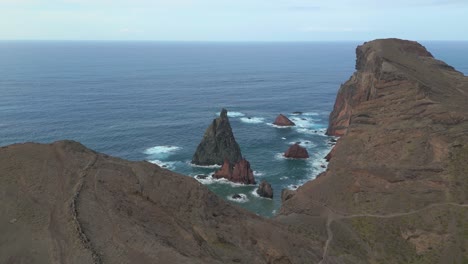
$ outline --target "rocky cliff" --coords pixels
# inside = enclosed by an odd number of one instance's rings
[[[320,243],[289,229],[283,224],[259,217],[252,213],[231,205],[218,197],[194,179],[171,172],[148,162],[131,162],[97,153],[76,142],[63,141],[50,144],[19,144],[0,148],[0,263],[140,263],[307,263],[320,261],[321,248]]]
[[[356,72],[339,90],[327,134],[341,136],[334,149],[327,171],[316,179],[302,186],[284,202],[278,220],[324,241],[323,263],[466,263],[468,259],[468,162],[468,78],[443,62],[436,59],[422,46],[415,42],[387,38],[366,43],[357,48]]]
[[[192,161],[193,164],[202,165],[223,165],[224,159],[228,159],[232,164],[236,163],[242,159],[242,156],[240,148],[234,137],[227,113],[227,109],[222,109],[219,117],[213,120],[212,124],[207,128],[203,137],[194,154]]]

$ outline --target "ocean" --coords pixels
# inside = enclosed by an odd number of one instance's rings
[[[147,160],[179,173],[192,177],[199,174],[210,174],[217,169],[192,166],[190,160],[206,129],[222,108],[227,109],[233,131],[245,157],[250,161],[257,183],[264,179],[272,184],[275,196],[272,200],[258,197],[255,193],[256,186],[232,184],[226,181],[199,180],[221,197],[263,216],[272,217],[281,205],[281,191],[284,187],[293,189],[314,178],[325,169],[326,163],[323,158],[331,148],[330,139],[324,134],[338,89],[354,72],[356,42],[263,43],[139,42],[1,41],[0,49],[0,145],[32,141],[46,143],[63,139],[76,140],[97,151],[131,160]],[[468,42],[422,42],[436,58],[443,60],[468,75]],[[307,160],[292,160],[283,158],[282,153],[295,141],[307,148],[311,157]],[[279,113],[287,115],[298,125],[293,128],[278,128],[270,125]],[[234,194],[241,194],[242,199],[231,201]],[[303,114],[294,115],[297,110]]]

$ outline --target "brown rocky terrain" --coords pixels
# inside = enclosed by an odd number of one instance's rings
[[[415,42],[391,39],[368,42],[357,48],[356,72],[339,90],[334,109],[330,116],[329,135],[341,136],[333,150],[327,171],[315,180],[305,184],[294,193],[284,194],[288,198],[284,203],[277,220],[325,241],[324,260],[320,263],[468,263],[468,78],[443,62],[436,59],[422,46]]]
[[[18,144],[0,148],[0,263],[316,263],[468,263],[468,78],[435,58],[418,43],[394,39],[370,41],[357,48],[356,72],[340,89],[330,121],[328,134],[341,136],[334,147],[327,171],[315,180],[308,182],[296,191],[286,190],[282,192],[283,205],[278,216],[273,219],[266,219],[225,202],[195,180],[169,171],[147,162],[131,162],[94,152],[76,142],[64,141],[48,144]]]
[[[62,141],[47,145],[30,143],[13,145],[0,149],[0,263],[184,263],[307,263],[320,261],[321,247],[320,243],[288,229],[285,225],[261,217],[225,202],[192,178],[176,174],[148,162],[131,162],[94,152],[78,143],[70,141]]]

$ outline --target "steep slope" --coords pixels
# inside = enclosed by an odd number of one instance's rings
[[[227,109],[222,109],[219,117],[213,120],[212,124],[207,128],[203,137],[194,154],[192,161],[193,164],[202,165],[222,165],[227,158],[231,164],[235,164],[242,159],[242,156],[240,148],[234,137],[227,113]]]
[[[437,60],[422,46],[415,42],[387,38],[366,43],[357,48],[356,72],[339,90],[327,134],[341,136],[333,150],[327,171],[319,177],[301,187],[285,201],[277,220],[323,238],[323,229],[327,230],[323,263],[466,263],[468,259],[468,103],[468,78],[443,62]]]
[[[75,142],[63,141],[47,145],[28,143],[0,148],[0,234],[0,263],[302,263],[319,260],[321,247],[318,243],[291,232],[284,226],[228,204],[192,178],[176,174],[147,162],[130,162],[94,152]]]

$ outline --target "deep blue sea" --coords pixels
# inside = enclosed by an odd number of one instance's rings
[[[254,195],[256,187],[237,185],[222,181],[205,180],[201,182],[227,201],[234,193],[242,194],[243,199],[233,202],[262,215],[272,216],[280,206],[280,196],[282,188],[294,188],[313,178],[324,169],[324,157],[330,149],[329,139],[324,133],[338,88],[354,72],[356,42],[276,43],[195,43],[149,42],[28,42],[0,41],[0,145],[31,141],[46,143],[63,139],[76,140],[97,151],[131,160],[147,160],[191,177],[200,174],[210,174],[216,169],[190,166],[190,160],[207,127],[223,107],[228,109],[232,128],[244,155],[250,162],[258,182],[264,179],[271,183],[275,192],[273,201]],[[423,44],[438,58],[445,61],[466,75],[468,71],[468,42],[428,42]],[[283,159],[281,155],[293,142],[299,142],[308,149],[311,158],[307,161]],[[288,114],[298,125],[294,128],[277,128],[270,125],[279,113]],[[291,115],[295,111],[302,111],[303,115]]]

